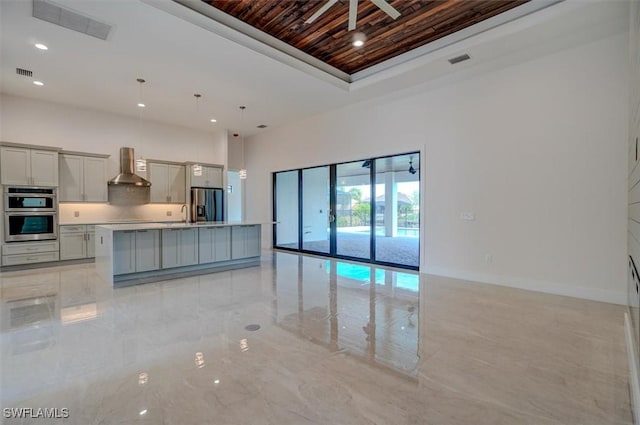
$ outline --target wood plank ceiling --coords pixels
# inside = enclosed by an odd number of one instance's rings
[[[395,21],[369,0],[359,0],[358,5],[357,25],[355,31],[348,31],[349,0],[339,0],[311,24],[305,24],[306,20],[325,4],[327,0],[201,0],[214,7],[348,74],[352,74],[446,36],[525,3],[530,0],[386,0],[401,14]],[[365,45],[359,48],[352,46],[353,36],[357,32],[363,32],[367,38]]]

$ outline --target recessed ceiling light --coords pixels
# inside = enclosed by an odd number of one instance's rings
[[[362,47],[367,39],[367,37],[364,33],[360,32],[355,32],[352,38],[352,43],[354,47]]]
[[[48,47],[45,45],[41,43],[36,43],[34,46],[39,49],[42,50],[48,50]]]
[[[141,416],[146,414],[147,413],[147,409],[145,409],[141,411],[140,410],[139,415],[141,415]]]
[[[216,123],[218,121],[216,119],[212,119],[210,120],[212,123]]]
[[[33,84],[39,86],[43,86],[44,84],[43,82],[39,81],[35,80],[37,81],[33,81]]]
[[[146,105],[143,103],[138,103],[137,106],[141,108],[144,108]]]

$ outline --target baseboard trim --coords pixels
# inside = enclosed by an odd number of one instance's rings
[[[629,314],[625,312],[625,337],[627,348],[629,367],[629,380],[631,389],[630,393],[631,403],[631,407],[634,418],[634,424],[637,424],[640,419],[640,383],[638,377],[638,365],[634,355],[633,344],[635,343],[632,332],[632,327],[630,321]]]
[[[627,305],[627,297],[625,291],[616,291],[592,288],[586,288],[552,282],[524,278],[499,276],[447,269],[436,267],[427,267],[421,272],[423,273],[452,278],[489,284],[511,287],[521,289],[553,294],[623,305]]]

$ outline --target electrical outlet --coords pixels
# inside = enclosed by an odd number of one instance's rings
[[[471,212],[461,212],[460,214],[460,218],[461,220],[470,221],[474,221],[475,219],[475,213]]]
[[[79,217],[80,213],[79,211],[74,211],[74,217]]]
[[[172,216],[172,211],[166,211],[166,216],[170,216],[168,217]]]

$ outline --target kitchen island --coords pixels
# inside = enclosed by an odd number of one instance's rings
[[[261,223],[253,222],[213,222],[185,223],[140,223],[99,225],[95,226],[95,240],[96,270],[102,279],[116,286],[124,286],[226,270],[259,265],[261,250]]]

